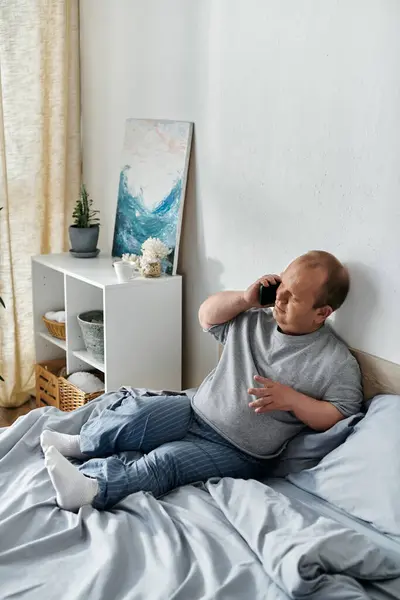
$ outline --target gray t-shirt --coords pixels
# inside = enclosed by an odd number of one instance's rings
[[[259,458],[272,458],[282,451],[290,439],[306,427],[291,411],[273,411],[266,413],[256,413],[248,405],[254,398],[247,393],[248,387],[256,387],[253,377],[257,374],[290,386],[300,392],[317,399],[328,401],[346,417],[358,412],[362,401],[361,375],[357,362],[344,343],[337,338],[329,326],[325,325],[316,332],[300,336],[290,336],[279,331],[270,309],[253,309],[239,315],[231,321],[213,327],[208,331],[225,346],[219,364],[205,379],[191,401],[195,412],[223,436],[242,451]]]

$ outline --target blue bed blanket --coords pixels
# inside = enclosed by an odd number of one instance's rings
[[[53,408],[38,409],[19,419],[13,426],[0,431],[0,599],[59,600],[167,600],[225,599],[284,600],[290,598],[366,600],[368,596],[362,583],[395,578],[400,575],[399,556],[377,546],[362,535],[328,518],[319,516],[298,501],[290,499],[263,483],[226,478],[175,490],[158,501],[145,492],[131,495],[110,511],[100,512],[87,505],[76,514],[59,509],[56,504],[54,491],[46,471],[39,441],[40,433],[46,428],[73,434],[78,433],[83,423],[104,408],[110,400],[107,395],[72,413],[63,413]]]

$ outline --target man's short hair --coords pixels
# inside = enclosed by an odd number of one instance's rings
[[[311,251],[301,257],[306,262],[308,267],[313,268],[323,268],[327,273],[326,281],[322,288],[319,296],[313,308],[319,308],[328,305],[335,311],[343,304],[349,291],[349,275],[348,271],[340,262],[336,257],[329,253],[324,251]]]

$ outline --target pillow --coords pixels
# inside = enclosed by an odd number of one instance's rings
[[[354,430],[343,444],[331,452],[315,467],[296,474],[289,475],[288,479],[297,486],[320,497],[350,514],[373,525],[382,532],[393,535],[400,535],[400,396],[390,395],[380,395],[373,399],[364,418],[354,426]]]
[[[286,448],[276,460],[272,472],[268,474],[275,477],[284,477],[290,474],[297,473],[305,469],[309,469],[317,465],[319,461],[345,441],[352,432],[355,424],[364,416],[362,412],[341,420],[328,430],[323,432],[318,432],[308,429],[304,432],[300,433],[289,442]]]

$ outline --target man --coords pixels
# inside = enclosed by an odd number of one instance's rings
[[[347,348],[325,324],[326,319],[343,304],[349,289],[349,273],[333,255],[316,250],[298,258],[280,276],[270,275],[260,279],[243,292],[222,292],[207,299],[199,310],[200,325],[225,346],[218,367],[205,379],[191,402],[186,396],[135,398],[127,389],[115,393],[115,401],[96,418],[89,420],[76,437],[45,430],[41,437],[46,466],[55,489],[58,505],[68,510],[76,510],[89,503],[100,509],[108,508],[135,491],[150,491],[157,497],[178,486],[216,476],[257,477],[264,471],[268,460],[279,455],[290,439],[307,426],[318,431],[326,430],[345,417],[358,412],[362,399],[360,372],[357,363]],[[280,283],[273,311],[259,305],[259,286]],[[141,450],[145,456],[129,464],[118,453],[129,450]],[[64,456],[79,458],[86,461],[77,469]]]

